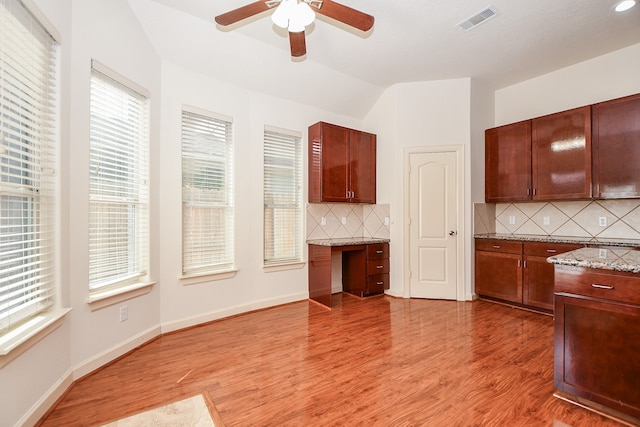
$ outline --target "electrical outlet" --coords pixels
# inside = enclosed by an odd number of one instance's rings
[[[607,225],[607,217],[599,217],[599,226],[604,227],[608,226]]]
[[[548,216],[544,216],[543,219],[543,225],[550,225],[550,217]]]
[[[321,225],[324,226],[326,225],[327,221],[326,222],[326,218],[327,217],[323,216],[321,218]]]
[[[341,217],[341,221],[343,225],[346,225],[347,223],[347,218],[345,217]]]
[[[123,322],[127,320],[128,318],[128,306],[123,306],[121,307],[120,308],[120,322]]]
[[[389,224],[390,226],[390,219],[389,217],[385,217],[384,220],[384,225],[388,226]]]
[[[514,225],[516,221],[514,215],[510,215],[508,218],[508,221],[510,225]]]

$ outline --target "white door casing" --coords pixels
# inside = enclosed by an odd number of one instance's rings
[[[457,300],[464,300],[464,284],[463,231],[462,227],[464,211],[462,146],[438,146],[436,147],[421,147],[405,150],[405,193],[408,199],[405,205],[405,238],[407,249],[408,271],[405,277],[409,278],[409,297]]]

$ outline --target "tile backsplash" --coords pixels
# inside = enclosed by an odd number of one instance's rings
[[[474,233],[478,234],[491,233],[553,236],[565,236],[591,238],[595,237],[611,239],[640,239],[640,199],[624,199],[622,200],[573,201],[483,204],[482,202],[474,204]]]
[[[390,204],[378,204],[372,205],[364,204],[343,204],[339,203],[323,204],[307,204],[306,219],[306,239],[319,239],[340,238],[361,237],[390,238]]]

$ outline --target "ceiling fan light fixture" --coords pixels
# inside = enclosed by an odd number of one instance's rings
[[[272,16],[272,20],[274,24],[282,28],[286,28],[291,32],[297,32],[304,31],[305,27],[313,22],[315,18],[315,13],[305,1],[300,2],[297,0],[282,0],[281,4],[277,7]]]

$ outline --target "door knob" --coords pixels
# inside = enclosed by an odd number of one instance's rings
[[[451,230],[448,234],[451,236],[452,236],[456,235],[456,231]]]

